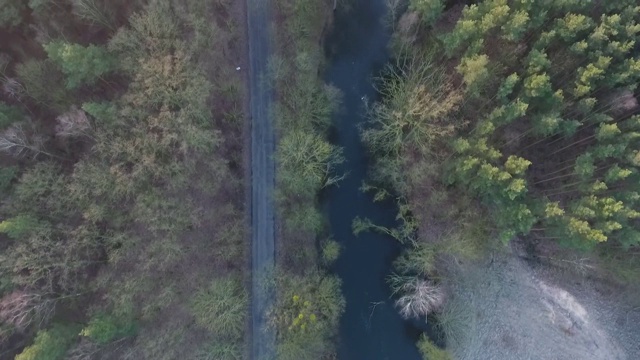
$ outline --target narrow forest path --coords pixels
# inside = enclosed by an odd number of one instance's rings
[[[275,140],[270,108],[272,101],[272,94],[266,81],[267,65],[270,54],[269,44],[270,4],[268,0],[247,0],[247,17],[249,52],[249,84],[251,127],[251,234],[252,250],[251,263],[252,279],[251,324],[252,338],[250,354],[252,360],[270,360],[275,359],[274,347],[275,343],[275,335],[271,332],[265,332],[266,312],[272,301],[272,291],[263,280],[262,276],[275,266],[275,231],[273,194],[275,185],[275,164],[273,155],[275,146]]]

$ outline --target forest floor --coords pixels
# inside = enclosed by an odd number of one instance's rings
[[[631,289],[554,266],[531,262],[524,259],[521,252],[515,246],[507,251],[477,262],[450,266],[450,273],[446,275],[452,296],[446,307],[443,319],[448,323],[447,346],[458,359],[481,360],[485,359],[508,360],[542,359],[553,360],[611,360],[636,359],[640,351],[640,309],[637,297]]]

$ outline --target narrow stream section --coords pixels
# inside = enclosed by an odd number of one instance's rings
[[[326,195],[326,205],[333,235],[343,245],[343,251],[333,270],[343,281],[343,293],[347,303],[346,310],[341,321],[338,360],[417,360],[421,358],[415,345],[420,331],[399,316],[393,306],[390,290],[385,281],[391,270],[392,262],[400,252],[400,246],[395,240],[379,234],[365,233],[355,238],[351,228],[352,220],[357,216],[370,219],[380,225],[393,226],[397,208],[393,203],[373,203],[371,196],[360,191],[361,184],[366,180],[368,164],[366,152],[360,141],[358,126],[365,122],[364,100],[373,101],[378,98],[372,83],[373,77],[380,72],[389,59],[387,48],[390,35],[383,22],[386,11],[385,0],[351,0],[350,11],[343,13],[337,12],[332,34],[327,39],[326,47],[329,60],[325,81],[339,88],[344,95],[342,109],[335,117],[335,131],[333,141],[344,148],[346,161],[338,171],[348,173],[348,177],[336,187],[329,190]]]

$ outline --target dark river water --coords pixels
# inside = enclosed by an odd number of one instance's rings
[[[403,320],[394,309],[390,291],[384,279],[391,273],[391,264],[401,250],[401,245],[389,237],[373,233],[365,233],[355,238],[350,225],[356,216],[368,218],[381,225],[393,226],[397,209],[393,203],[373,203],[371,195],[362,193],[359,189],[367,176],[368,160],[366,151],[360,141],[358,127],[365,121],[363,99],[376,100],[377,96],[372,84],[373,76],[378,75],[389,59],[387,47],[390,36],[389,29],[382,23],[387,9],[383,0],[350,0],[352,8],[347,12],[337,12],[333,29],[326,41],[326,49],[329,62],[324,81],[339,88],[343,94],[342,110],[335,116],[333,141],[344,148],[346,161],[339,171],[348,173],[347,178],[326,193],[326,209],[329,215],[332,235],[343,245],[343,251],[333,270],[343,280],[343,293],[347,302],[346,311],[341,320],[338,360],[415,360],[421,359],[415,344],[421,332],[414,323]]]

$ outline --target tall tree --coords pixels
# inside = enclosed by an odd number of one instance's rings
[[[104,75],[114,70],[116,65],[115,58],[103,47],[92,45],[85,47],[81,45],[68,43],[61,41],[55,41],[45,45],[44,47],[50,59],[60,66],[66,77],[66,88],[73,89],[83,85],[90,85],[94,84]]]

